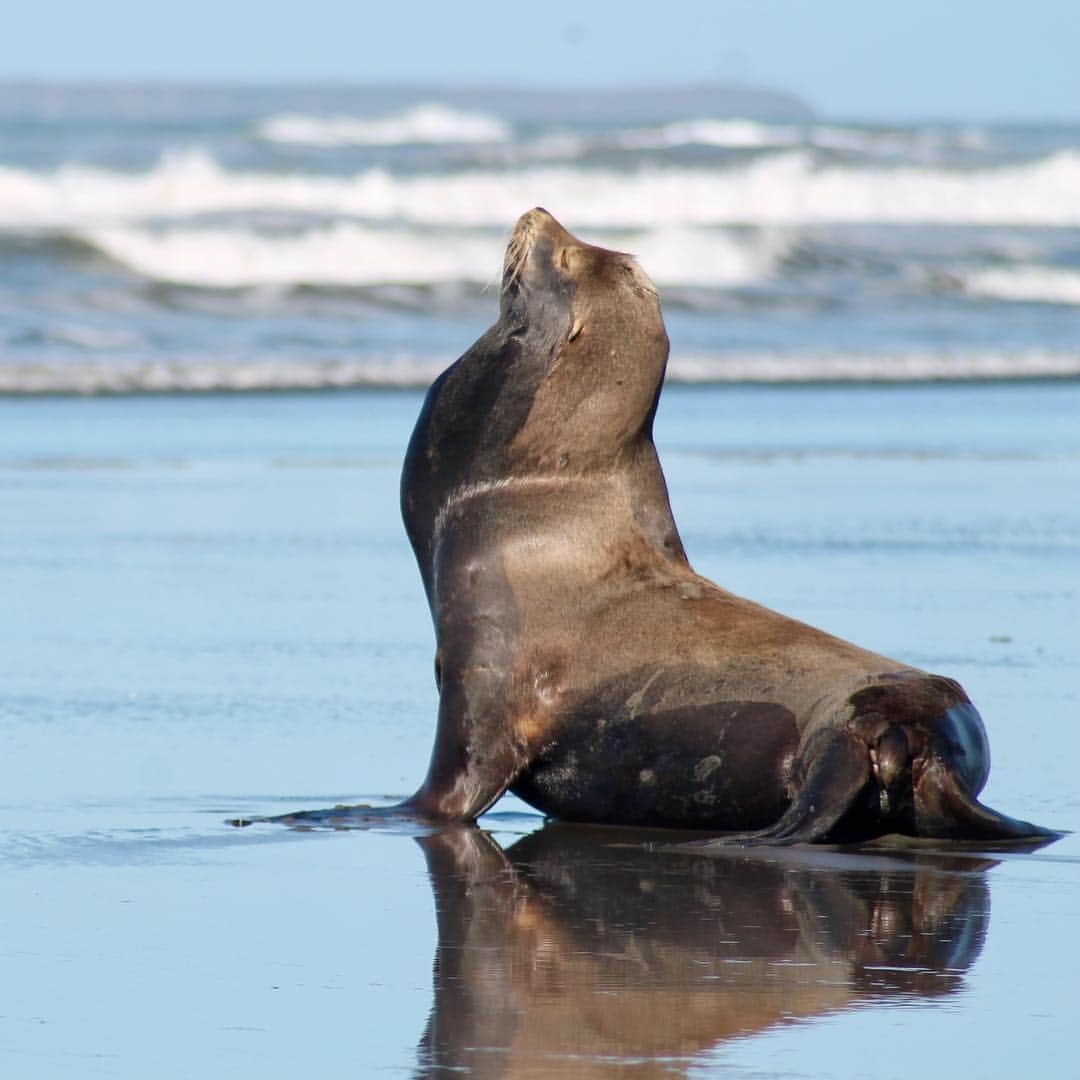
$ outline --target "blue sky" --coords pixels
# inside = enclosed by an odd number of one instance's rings
[[[360,0],[307,0],[303,4],[244,0],[186,0],[168,5],[129,0],[8,4],[0,47],[0,78],[206,80],[236,82],[443,82],[477,84],[640,85],[721,79],[775,86],[799,92],[824,113],[837,116],[1080,119],[1080,4],[1074,0],[904,0],[900,3],[846,0],[661,0],[650,3],[576,0],[367,4]]]

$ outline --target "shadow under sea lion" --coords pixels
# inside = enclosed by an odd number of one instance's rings
[[[791,865],[771,854],[734,849],[726,858],[697,858],[650,850],[634,832],[601,828],[556,824],[523,838],[506,851],[480,830],[456,827],[418,840],[427,860],[438,922],[433,1011],[420,1044],[418,1076],[441,1076],[455,1070],[471,1076],[610,1076],[620,1065],[643,1077],[682,1074],[722,1041],[828,1013],[898,1000],[926,1001],[956,993],[981,950],[989,927],[989,892],[984,872],[994,862],[918,854],[898,857],[838,856],[832,863]]]
[[[541,208],[520,218],[507,251],[498,320],[430,389],[409,445],[402,477],[402,509],[435,624],[439,716],[429,771],[417,794],[397,806],[297,813],[274,819],[289,824],[365,827],[402,815],[431,822],[474,821],[508,789],[550,817],[585,822],[698,829],[738,834],[724,842],[856,841],[891,833],[992,844],[1046,842],[1060,834],[1005,816],[976,801],[991,764],[987,739],[978,713],[958,683],[880,656],[729,593],[693,572],[678,534],[651,432],[669,350],[657,291],[631,256],[578,241]]]

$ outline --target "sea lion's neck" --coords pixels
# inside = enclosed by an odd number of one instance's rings
[[[496,326],[432,385],[410,443],[402,474],[402,513],[431,600],[430,566],[437,537],[448,520],[483,514],[493,501],[514,491],[523,507],[532,501],[549,502],[548,493],[588,488],[596,510],[617,505],[627,510],[629,523],[660,556],[686,564],[686,557],[670,510],[667,488],[651,437],[652,409],[632,427],[611,433],[607,444],[602,418],[584,428],[590,437],[571,439],[572,428],[582,429],[583,417],[569,418],[537,405],[545,379],[530,342],[506,336],[504,327]]]

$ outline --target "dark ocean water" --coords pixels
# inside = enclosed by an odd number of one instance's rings
[[[423,384],[491,322],[504,244],[518,214],[539,203],[588,240],[633,251],[661,289],[673,344],[671,375],[680,381],[1002,378],[1080,374],[1080,126],[868,125],[816,118],[784,98],[738,101],[705,89],[647,95],[267,89],[72,88],[0,86],[0,392]]]

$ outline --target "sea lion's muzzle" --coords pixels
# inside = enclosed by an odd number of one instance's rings
[[[564,272],[571,266],[568,254],[571,249],[583,247],[551,214],[541,207],[537,207],[522,215],[517,221],[505,254],[503,274],[503,291],[521,282],[530,282],[537,277],[545,279],[552,273]],[[545,255],[541,258],[535,258],[542,250]]]

